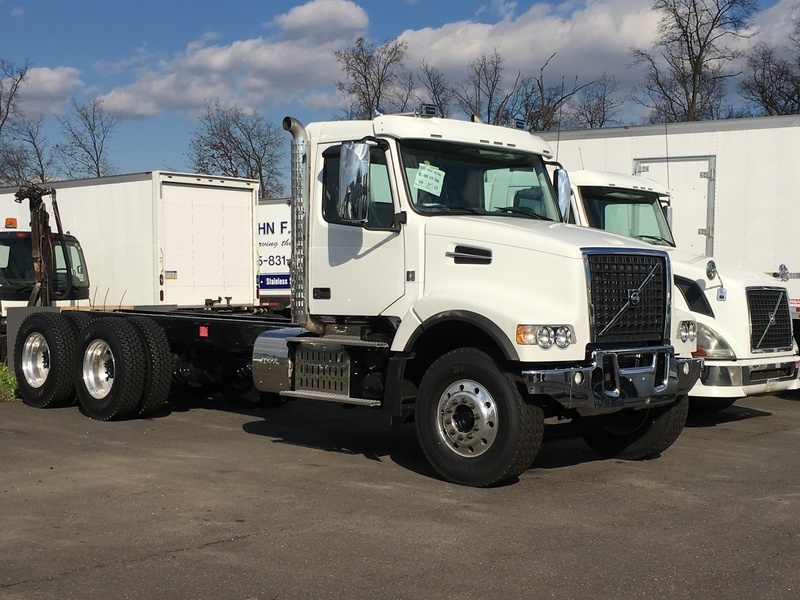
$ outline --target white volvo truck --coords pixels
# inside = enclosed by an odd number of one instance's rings
[[[603,455],[632,459],[656,457],[681,435],[688,408],[687,394],[699,377],[702,359],[692,357],[695,321],[674,317],[670,258],[664,250],[610,233],[563,224],[545,162],[551,155],[546,143],[528,133],[479,123],[396,115],[365,121],[322,122],[304,126],[288,116],[282,125],[292,134],[291,319],[199,309],[90,311],[79,317],[27,308],[9,312],[9,337],[14,340],[15,369],[25,401],[41,408],[69,402],[75,392],[86,414],[102,420],[150,413],[165,401],[169,376],[206,378],[251,399],[251,392],[360,406],[383,411],[392,424],[415,420],[420,445],[434,469],[444,478],[463,485],[488,486],[512,479],[529,467],[541,445],[545,420],[558,420]],[[517,209],[514,198],[538,192],[541,200],[534,208]],[[558,179],[563,194],[569,190],[564,172]]]
[[[643,177],[599,171],[581,170],[569,172],[572,188],[570,222],[637,238],[667,249],[670,255],[676,288],[680,291],[676,299],[677,306],[692,313],[697,322],[698,334],[696,355],[704,357],[704,367],[700,378],[689,394],[693,406],[708,410],[719,410],[731,405],[741,397],[798,389],[798,352],[792,338],[792,324],[787,290],[773,278],[716,260],[677,249],[665,211],[669,212],[670,191],[657,182]]]

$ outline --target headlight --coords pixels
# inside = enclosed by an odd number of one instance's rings
[[[555,345],[560,348],[566,348],[573,343],[574,339],[573,327],[566,325],[532,325],[522,324],[517,326],[516,333],[516,343],[522,345],[537,345],[544,349],[548,349]]]
[[[695,356],[704,356],[713,359],[736,360],[735,355],[731,347],[722,337],[709,327],[703,324],[697,324],[697,349],[694,353]]]
[[[692,342],[696,339],[697,335],[697,329],[695,321],[687,320],[689,321],[680,321],[678,331],[678,336],[681,342]]]

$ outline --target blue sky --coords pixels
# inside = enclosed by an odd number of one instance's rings
[[[587,82],[608,70],[628,88],[637,83],[639,75],[628,68],[630,46],[648,47],[656,34],[657,19],[648,0],[576,0],[537,2],[490,0],[272,0],[259,2],[240,0],[153,1],[101,0],[0,0],[0,57],[18,64],[30,62],[28,84],[21,96],[26,115],[56,115],[68,108],[71,97],[83,103],[100,96],[107,111],[124,118],[111,141],[110,161],[123,173],[155,169],[190,170],[186,157],[189,137],[204,103],[215,98],[260,110],[276,122],[288,113],[304,122],[336,116],[342,107],[334,85],[341,75],[333,52],[351,45],[360,34],[377,44],[400,37],[409,44],[409,67],[416,67],[422,57],[443,70],[453,82],[463,79],[468,61],[496,48],[505,58],[508,72],[536,73],[549,55],[557,52],[547,71],[554,83],[562,78]],[[790,17],[797,0],[762,0],[752,28],[763,41],[784,40],[789,32]],[[52,118],[49,137],[54,144],[59,134]]]

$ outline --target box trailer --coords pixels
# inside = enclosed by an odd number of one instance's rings
[[[800,204],[796,199],[800,184],[800,171],[797,167],[797,149],[800,145],[800,116],[782,116],[555,132],[541,135],[552,145],[556,159],[569,169],[589,169],[643,175],[667,187],[671,193],[672,228],[678,248],[699,255],[704,254],[769,275],[788,290],[796,330],[800,313],[800,241],[794,229],[800,215]]]
[[[254,244],[258,182],[254,180],[154,171],[126,175],[48,183],[56,190],[64,229],[80,241],[91,276],[91,290],[88,300],[76,302],[84,307],[159,306],[203,306],[209,304],[253,305],[256,301],[257,259]],[[6,231],[16,223],[14,229],[27,230],[30,219],[27,204],[13,201],[18,187],[0,188],[0,207]]]

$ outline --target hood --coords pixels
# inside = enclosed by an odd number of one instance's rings
[[[463,215],[453,216],[444,215],[428,218],[426,225],[427,235],[455,238],[461,237],[471,243],[499,244],[571,258],[582,258],[582,249],[596,248],[661,250],[643,242],[601,230],[521,217]]]
[[[721,262],[716,258],[704,255],[698,255],[674,248],[663,248],[669,253],[673,266],[673,272],[677,275],[697,280],[709,281],[706,275],[706,265],[711,259],[715,262],[719,275],[726,287],[735,283],[739,283],[742,287],[755,286],[786,287],[783,282],[766,274],[751,270],[743,266],[725,262]],[[714,283],[719,284],[718,279]]]

